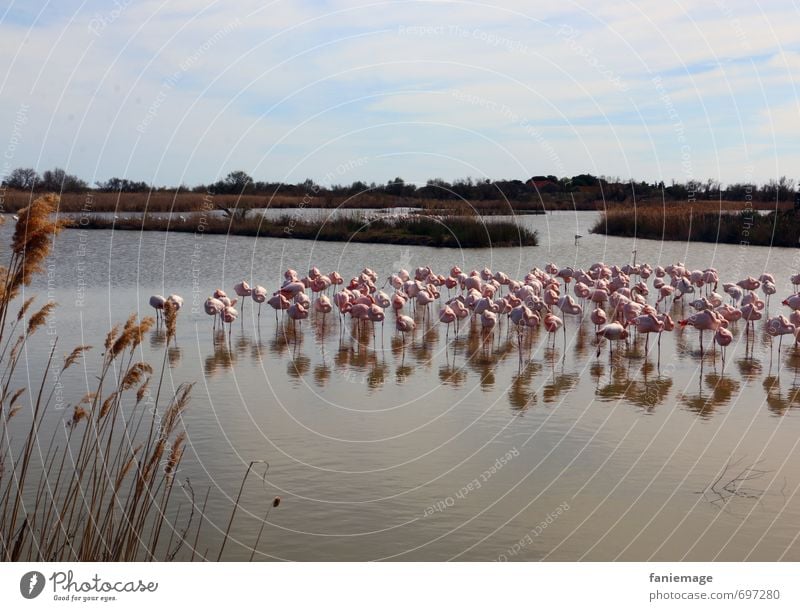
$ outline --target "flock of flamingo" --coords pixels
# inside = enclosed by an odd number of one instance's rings
[[[285,272],[281,286],[270,295],[268,289],[242,281],[233,286],[236,297],[231,298],[220,288],[204,301],[205,312],[229,330],[240,314],[236,307],[240,299],[242,308],[248,298],[258,305],[259,320],[263,302],[285,315],[295,324],[307,318],[312,310],[323,317],[336,310],[343,321],[347,315],[358,324],[383,323],[388,309],[394,312],[395,329],[404,335],[416,329],[414,314],[421,310],[424,321],[432,304],[439,304],[438,321],[457,330],[465,319],[477,318],[484,329],[491,330],[506,317],[519,334],[542,325],[555,342],[556,333],[565,328],[567,317],[582,317],[585,308],[592,307],[589,318],[595,326],[599,357],[601,340],[607,340],[611,357],[614,343],[628,339],[630,328],[647,336],[657,334],[660,349],[661,333],[673,331],[675,323],[667,311],[668,301],[687,303],[696,312],[676,322],[683,327],[690,326],[699,331],[701,357],[704,351],[704,332],[713,334],[712,342],[721,347],[723,362],[726,348],[734,339],[729,327],[744,319],[748,335],[776,291],[775,277],[768,273],[721,285],[725,297],[717,292],[720,282],[717,269],[691,270],[681,263],[654,268],[646,263],[618,266],[596,262],[586,270],[547,264],[544,269],[534,268],[521,279],[514,279],[500,271],[493,272],[487,268],[465,272],[454,266],[447,276],[434,273],[430,266],[417,267],[412,274],[402,269],[390,275],[379,289],[377,273],[366,267],[346,284],[339,272],[324,274],[314,266],[304,278],[291,268]],[[789,316],[777,315],[766,319],[766,330],[772,336],[792,335],[795,343],[800,341],[800,293],[795,293],[781,302],[791,310]],[[179,308],[184,301],[177,295],[150,297],[150,304],[158,313],[169,300]],[[790,277],[796,291],[800,285],[800,274]],[[652,292],[646,281],[652,277]],[[448,290],[443,304],[442,290]]]

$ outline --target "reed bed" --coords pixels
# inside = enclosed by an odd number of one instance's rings
[[[742,243],[767,246],[797,246],[800,235],[800,217],[792,210],[784,210],[762,214],[751,211],[727,212],[682,207],[666,208],[646,207],[635,210],[623,209],[607,210],[589,231],[597,234],[648,239],[704,242],[737,244]]]
[[[355,215],[341,215],[331,218],[306,218],[296,214],[286,214],[274,219],[268,219],[260,216],[237,220],[200,214],[191,214],[183,220],[148,216],[143,218],[113,219],[95,216],[71,222],[71,226],[83,229],[106,229],[148,231],[171,231],[315,240],[400,244],[460,248],[535,246],[538,242],[538,234],[511,221],[484,220],[479,216],[452,216],[440,217],[417,215],[365,219]]]
[[[322,191],[302,194],[266,193],[237,195],[233,194],[213,194],[180,190],[161,190],[149,192],[117,193],[112,192],[90,191],[82,193],[65,193],[60,196],[59,212],[92,214],[99,212],[190,212],[218,208],[248,210],[264,208],[283,209],[306,208],[333,209],[375,209],[405,207],[436,211],[447,211],[454,214],[480,214],[485,215],[523,213],[543,213],[545,209],[559,207],[548,203],[554,199],[544,196],[545,206],[539,201],[492,200],[446,201],[413,197],[401,197],[379,192],[371,192],[350,196],[333,195]],[[4,212],[14,213],[27,206],[38,197],[37,192],[10,190],[3,193],[2,203]]]
[[[91,346],[77,346],[62,358],[56,355],[57,342],[52,342],[40,378],[32,388],[16,387],[16,372],[29,343],[50,318],[56,304],[49,302],[37,308],[31,296],[16,309],[15,301],[34,276],[42,272],[55,235],[63,229],[63,222],[53,220],[58,198],[48,194],[20,211],[12,239],[9,266],[0,268],[0,558],[4,561],[117,561],[172,560],[179,556],[194,559],[206,502],[200,504],[188,479],[180,482],[177,476],[183,456],[186,436],[181,419],[189,404],[192,385],[183,383],[171,397],[165,397],[163,384],[169,346],[175,336],[178,309],[169,301],[164,310],[166,345],[160,371],[136,357],[142,340],[155,323],[152,318],[137,319],[135,314],[109,331],[103,343],[93,390],[60,411],[53,411],[54,395],[61,381],[76,364],[88,365]],[[47,417],[49,425],[59,418],[51,433],[43,434]]]

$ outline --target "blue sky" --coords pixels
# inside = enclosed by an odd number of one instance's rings
[[[0,92],[2,168],[61,166],[93,182],[117,175],[164,185],[206,183],[239,168],[262,180],[295,182],[309,177],[321,182],[384,181],[397,176],[416,183],[431,177],[524,178],[537,174],[575,175],[581,172],[664,181],[715,178],[725,183],[748,180],[763,182],[782,175],[800,179],[800,44],[796,35],[800,6],[792,1],[615,2],[586,0],[560,3],[513,0],[472,2],[406,1],[281,1],[133,0],[70,2],[29,0],[0,4]]]

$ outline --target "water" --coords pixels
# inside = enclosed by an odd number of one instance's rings
[[[256,558],[296,560],[715,560],[800,560],[797,459],[800,434],[797,355],[787,341],[779,357],[759,326],[752,353],[746,357],[741,324],[722,373],[720,354],[700,359],[697,333],[691,329],[664,335],[659,359],[654,346],[645,362],[643,340],[620,349],[612,363],[605,347],[597,359],[590,324],[567,316],[567,335],[548,349],[544,330],[535,335],[520,369],[517,345],[504,324],[488,339],[462,328],[458,341],[437,324],[402,340],[388,315],[386,326],[357,333],[349,322],[341,332],[336,316],[303,322],[297,333],[276,326],[273,310],[264,307],[259,324],[251,301],[233,328],[231,342],[215,340],[201,303],[212,290],[246,279],[275,290],[285,268],[339,270],[347,279],[369,265],[384,279],[390,271],[427,264],[443,274],[454,264],[467,270],[487,266],[520,279],[531,267],[554,261],[560,266],[586,267],[596,260],[622,264],[633,259],[664,265],[681,260],[691,269],[716,266],[726,282],[771,269],[779,282],[777,298],[791,293],[788,276],[798,270],[794,250],[630,240],[588,234],[595,213],[561,213],[523,217],[519,221],[539,230],[541,245],[535,248],[468,250],[202,235],[68,230],[58,238],[50,270],[26,291],[59,302],[52,327],[33,340],[26,359],[34,380],[53,336],[64,353],[81,342],[100,346],[107,330],[133,312],[151,316],[147,298],[154,293],[184,295],[176,348],[171,349],[167,385],[196,382],[185,421],[189,442],[180,478],[189,477],[199,497],[212,487],[198,553],[214,558],[248,462],[269,461],[264,481],[250,475],[225,558],[246,560],[272,497],[279,494],[284,502],[269,514]],[[91,370],[77,371],[65,382],[64,397],[78,399],[90,386]],[[154,332],[142,346],[143,356],[157,366],[163,356],[163,338]],[[738,489],[736,477],[753,464],[763,472]],[[66,414],[54,412],[46,426],[55,426]],[[11,227],[0,229],[5,244]],[[95,348],[90,368],[101,358]],[[784,310],[774,298],[771,311]]]

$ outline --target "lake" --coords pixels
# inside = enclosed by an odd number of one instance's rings
[[[754,343],[746,353],[743,324],[739,323],[723,371],[719,352],[700,359],[698,333],[690,328],[663,335],[659,357],[652,342],[645,360],[643,337],[617,349],[612,362],[605,347],[597,358],[589,319],[566,316],[566,335],[547,348],[547,333],[540,329],[526,346],[522,367],[515,336],[505,321],[487,338],[478,326],[447,334],[443,325],[421,322],[413,336],[400,337],[388,312],[386,325],[358,332],[348,319],[343,328],[335,314],[304,321],[296,331],[249,301],[228,337],[216,337],[201,304],[217,286],[229,292],[242,278],[275,291],[285,269],[339,271],[347,280],[367,265],[379,274],[378,286],[395,270],[426,265],[446,275],[451,267],[500,270],[517,279],[548,262],[586,268],[597,260],[621,265],[635,260],[661,266],[682,260],[690,269],[716,267],[723,282],[772,271],[779,285],[769,313],[788,313],[779,300],[793,292],[788,277],[799,270],[797,250],[729,245],[666,243],[589,235],[595,212],[559,212],[519,218],[520,223],[539,230],[539,247],[467,250],[188,234],[66,230],[57,239],[49,270],[25,291],[59,303],[49,332],[58,337],[58,353],[85,342],[95,346],[86,368],[65,379],[64,397],[76,400],[88,390],[106,331],[132,313],[150,316],[149,295],[177,293],[186,299],[178,321],[177,347],[170,349],[167,384],[195,383],[185,422],[189,442],[180,477],[189,479],[200,497],[210,485],[207,518],[198,546],[199,553],[214,559],[247,465],[255,459],[270,463],[248,479],[225,558],[246,561],[272,497],[282,496],[281,506],[269,512],[256,560],[800,560],[800,472],[795,468],[800,458],[800,356],[787,340],[779,356],[759,322]],[[28,348],[28,372],[35,381],[50,343],[43,331]],[[154,331],[142,345],[142,356],[157,367],[164,355],[164,336]],[[58,426],[66,414],[53,412],[46,426]],[[0,228],[6,245],[12,224]]]

